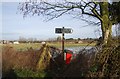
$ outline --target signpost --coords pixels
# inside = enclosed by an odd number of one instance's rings
[[[64,28],[55,28],[55,33],[60,33],[58,34],[65,33],[72,33],[74,31],[70,28],[66,28],[62,27]]]
[[[74,31],[70,28],[66,28],[62,27],[63,28],[55,28],[55,33],[60,34],[62,34],[62,50],[63,56],[64,58],[64,34],[67,33],[72,33]],[[66,60],[65,59],[65,58],[62,59]]]

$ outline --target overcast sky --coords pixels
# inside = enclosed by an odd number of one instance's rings
[[[71,34],[65,34],[65,38],[98,38],[100,36],[99,32],[94,32],[100,27],[94,26],[92,26],[82,27],[88,24],[79,19],[75,19],[69,16],[70,15],[65,15],[59,18],[46,22],[45,21],[44,22],[45,18],[41,16],[28,16],[25,18],[24,19],[22,14],[20,14],[20,13],[17,9],[17,8],[19,4],[16,2],[5,2],[3,3],[2,4],[2,12],[0,12],[0,17],[2,14],[2,33],[1,32],[0,34],[2,34],[2,38],[2,39],[13,40],[19,39],[19,37],[23,37],[28,38],[32,37],[33,38],[42,39],[55,38],[61,35],[62,34],[55,34],[55,28],[58,27],[63,27],[63,25],[66,29],[68,27],[73,29],[73,33]]]

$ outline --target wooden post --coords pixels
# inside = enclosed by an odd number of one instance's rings
[[[65,58],[64,57],[64,27],[61,29],[63,30],[62,33],[62,48],[63,60],[63,62]]]

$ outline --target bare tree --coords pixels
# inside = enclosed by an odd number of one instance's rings
[[[19,39],[19,41],[24,42],[22,41],[26,41],[28,40],[24,37],[20,36]]]
[[[90,2],[82,0],[76,1],[77,2],[70,0],[55,0],[55,2],[49,2],[42,0],[38,2],[33,0],[31,0],[28,2],[20,3],[20,5],[19,9],[23,14],[24,18],[27,15],[31,14],[32,15],[40,15],[47,16],[47,20],[51,20],[55,18],[57,18],[63,15],[64,14],[68,14],[76,16],[79,18],[89,16],[92,18],[95,18],[99,20],[99,22],[94,22],[84,19],[83,20],[89,23],[96,25],[101,25],[102,34],[102,38],[103,40],[102,44],[106,44],[108,43],[108,39],[111,37],[112,27],[112,19],[109,15],[109,11],[108,6],[109,8],[109,3],[107,2]]]

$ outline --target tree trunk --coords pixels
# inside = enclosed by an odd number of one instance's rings
[[[105,27],[105,30],[103,32],[103,44],[106,45],[107,45],[112,36],[112,23],[108,24],[109,26],[107,27],[110,27],[106,29]],[[104,27],[104,26],[103,25],[103,27]]]
[[[102,38],[103,40],[102,44],[104,45],[107,45],[108,43],[109,38],[110,39],[112,31],[112,23],[109,18],[108,4],[108,2],[103,2],[101,3],[100,4],[100,11],[102,19],[101,22]]]
[[[103,41],[106,45],[108,41],[109,31],[110,33],[109,29],[107,29],[104,34],[104,39]]]

